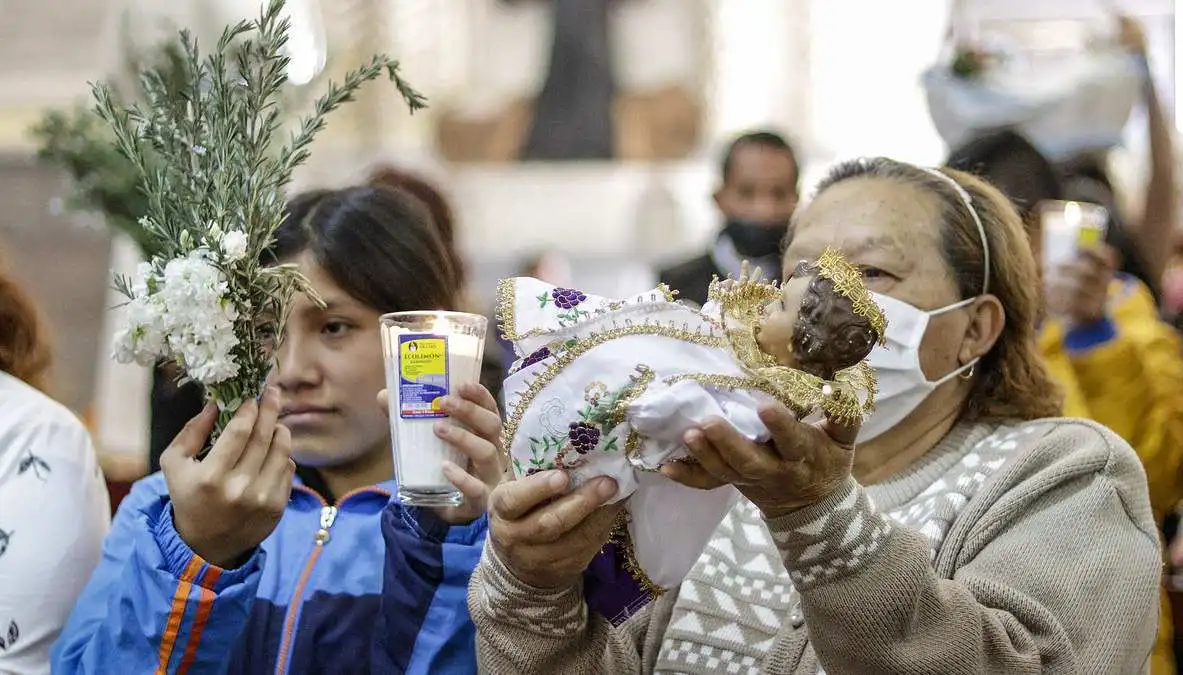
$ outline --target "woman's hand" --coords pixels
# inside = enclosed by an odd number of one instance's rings
[[[1050,314],[1062,317],[1072,326],[1088,326],[1101,321],[1106,315],[1109,287],[1117,271],[1119,262],[1117,253],[1111,246],[1100,244],[1079,250],[1074,258],[1061,264],[1049,275],[1046,286],[1045,304]]]
[[[565,471],[552,470],[503,483],[494,490],[490,499],[490,539],[498,557],[519,581],[538,588],[555,588],[574,583],[608,540],[625,500],[603,507],[618,492],[615,481],[605,476],[595,478],[574,491],[565,494],[570,479]]]
[[[468,524],[486,511],[490,492],[503,480],[506,470],[501,442],[502,423],[496,400],[484,386],[475,383],[461,385],[455,395],[446,397],[441,401],[440,409],[450,417],[438,421],[434,429],[435,435],[468,458],[467,468],[462,468],[450,462],[444,462],[444,475],[465,496],[461,505],[435,510],[442,519],[450,524]],[[379,391],[378,400],[384,411],[388,409],[387,390]]]
[[[760,406],[759,415],[773,437],[770,444],[758,444],[741,435],[725,420],[716,418],[686,433],[685,442],[696,463],[676,462],[665,464],[662,474],[682,484],[702,489],[711,489],[730,483],[760,508],[766,518],[774,518],[821,501],[843,485],[851,471],[857,427],[839,425],[829,420],[817,425],[800,422],[786,407],[776,402]]]
[[[270,535],[285,511],[292,487],[295,464],[291,458],[291,438],[289,430],[278,423],[279,395],[273,388],[267,388],[260,402],[249,401],[241,406],[204,459],[196,459],[215,423],[218,413],[216,406],[210,405],[186,425],[162,455],[161,465],[172,504],[175,530],[195,553],[210,563],[225,568],[232,567]]]

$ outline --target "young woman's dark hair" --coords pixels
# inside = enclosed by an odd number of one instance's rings
[[[367,184],[405,191],[423,203],[427,208],[446,248],[456,277],[456,285],[462,292],[468,279],[465,266],[456,248],[454,215],[451,206],[439,188],[420,176],[392,167],[384,166],[378,168],[371,173]]]
[[[383,312],[423,309],[455,309],[460,295],[451,257],[426,207],[417,199],[403,192],[385,187],[365,186],[334,190],[317,190],[297,195],[288,202],[286,217],[276,233],[276,243],[268,256],[275,261],[289,261],[304,253],[309,253],[343,290],[362,303]]]
[[[9,374],[42,391],[47,390],[52,359],[49,340],[41,315],[32,299],[21,285],[0,267],[0,370]]]

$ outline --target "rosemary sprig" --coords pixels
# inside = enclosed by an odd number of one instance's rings
[[[394,83],[412,112],[425,107],[426,99],[401,77],[398,62],[382,54],[346,74],[341,83],[331,83],[285,144],[280,144],[283,94],[287,84],[289,20],[283,16],[284,0],[269,0],[258,19],[228,26],[209,55],[203,57],[188,30],[180,32],[180,58],[166,65],[146,66],[138,76],[143,102],[122,102],[105,83],[92,84],[96,114],[109,125],[118,152],[130,163],[143,196],[140,240],[157,275],[172,261],[205,250],[228,282],[223,300],[236,309],[234,358],[238,374],[222,382],[205,382],[207,396],[222,407],[219,431],[242,402],[258,395],[271,365],[271,356],[296,293],[315,296],[306,279],[291,265],[267,265],[265,259],[284,211],[284,188],[290,183],[294,169],[308,159],[310,146],[329,113],[352,99],[363,84],[384,75]],[[245,255],[229,261],[220,250],[222,236],[233,231],[245,233],[247,244]],[[123,278],[115,282],[127,297],[135,299],[135,281]],[[166,355],[187,366],[175,347]]]

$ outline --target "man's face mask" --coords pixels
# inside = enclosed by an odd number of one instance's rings
[[[733,218],[729,218],[726,222],[723,232],[732,242],[740,255],[751,258],[765,258],[779,255],[782,241],[787,233],[788,222],[760,222]]]

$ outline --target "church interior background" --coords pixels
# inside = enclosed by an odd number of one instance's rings
[[[460,237],[479,294],[489,303],[493,283],[532,251],[551,249],[567,255],[577,282],[597,294],[624,294],[650,287],[655,267],[701,250],[718,227],[710,199],[721,146],[730,135],[757,126],[784,130],[798,145],[805,191],[825,168],[839,159],[876,153],[930,165],[946,152],[931,124],[919,78],[940,54],[953,15],[962,29],[997,33],[1044,50],[1071,49],[1088,25],[1105,17],[1107,3],[1091,0],[958,0],[955,15],[948,0],[609,0],[582,2],[596,19],[583,26],[608,53],[609,71],[562,74],[551,68],[553,34],[571,20],[555,8],[571,4],[541,0],[290,0],[296,34],[293,58],[303,59],[309,79],[331,77],[366,54],[383,50],[404,61],[407,77],[430,98],[430,109],[408,118],[391,88],[369,87],[357,104],[334,116],[293,186],[350,184],[382,162],[421,171],[445,188],[459,217]],[[109,289],[110,270],[135,266],[135,246],[110,234],[96,217],[65,209],[66,178],[36,161],[29,129],[47,109],[85,102],[89,82],[119,76],[120,55],[149,44],[178,25],[190,26],[200,40],[212,40],[222,25],[257,12],[256,0],[0,0],[0,219],[0,253],[44,306],[58,342],[56,395],[91,418],[103,450],[144,454],[146,405],[148,372],[108,359],[115,295]],[[1176,86],[1176,1],[1122,0],[1122,8],[1142,19],[1149,37],[1155,73],[1169,110]],[[530,137],[531,116],[544,114],[593,125],[610,117],[595,148]],[[1140,181],[1145,144],[1138,112],[1116,160],[1126,181]],[[587,106],[551,106],[549,88],[573,87]]]

